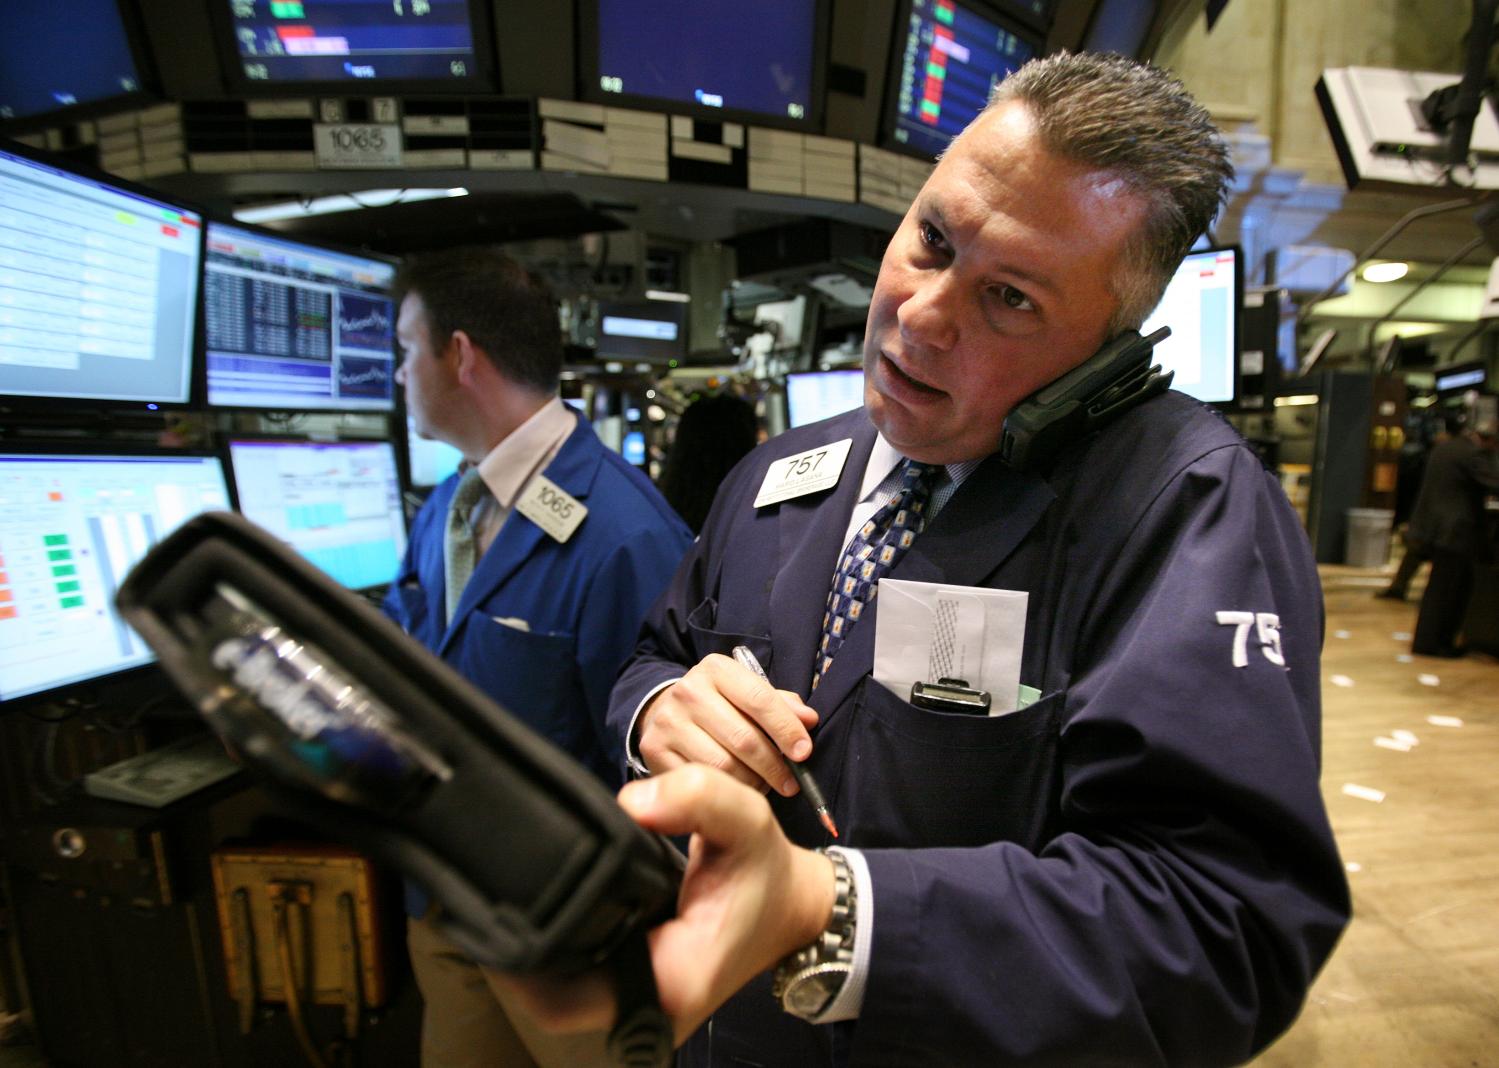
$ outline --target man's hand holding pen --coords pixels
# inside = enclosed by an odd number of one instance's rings
[[[746,784],[762,790],[768,787],[785,796],[795,795],[799,788],[786,762],[805,760],[813,746],[807,729],[816,724],[819,716],[792,691],[775,689],[768,681],[729,657],[712,653],[650,701],[639,719],[638,750],[647,767],[657,774],[692,762],[717,768]]]

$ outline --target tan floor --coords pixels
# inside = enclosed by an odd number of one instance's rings
[[[1493,787],[1499,775],[1499,661],[1477,653],[1460,660],[1398,659],[1408,653],[1419,585],[1407,605],[1372,597],[1392,572],[1326,566],[1322,572],[1329,620],[1324,652],[1324,792],[1353,890],[1354,920],[1316,983],[1300,1020],[1254,1064],[1267,1068],[1469,1068],[1499,1065],[1499,800]],[[1417,741],[1405,752],[1375,744],[1377,738],[1396,740],[1406,731]],[[1348,783],[1384,793],[1379,802],[1347,794]],[[1462,726],[1434,725],[1430,716],[1456,717]]]

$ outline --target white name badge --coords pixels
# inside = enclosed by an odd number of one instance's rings
[[[753,504],[757,508],[828,489],[837,483],[852,445],[852,437],[774,461],[770,466]]]
[[[548,535],[560,543],[566,543],[586,516],[588,509],[579,501],[544,476],[538,474],[528,484],[517,501],[515,509],[536,524]]]

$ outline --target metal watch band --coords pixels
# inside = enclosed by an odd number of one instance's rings
[[[838,850],[819,850],[833,863],[835,878],[835,898],[829,922],[820,936],[811,943],[784,958],[776,968],[773,978],[772,993],[780,1002],[784,1010],[803,1019],[814,1020],[836,999],[853,968],[856,906],[856,893],[852,870],[846,858]]]

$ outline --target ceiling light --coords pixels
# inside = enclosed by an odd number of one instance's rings
[[[456,187],[443,189],[421,188],[367,190],[302,200],[288,201],[235,210],[233,214],[238,221],[249,223],[262,223],[284,219],[351,211],[425,200],[467,196],[467,188]]]
[[[1373,283],[1384,283],[1396,281],[1404,277],[1409,272],[1409,264],[1401,261],[1371,263],[1363,268],[1361,275],[1364,280]]]
[[[687,303],[692,299],[688,293],[664,290],[648,289],[644,294],[647,299],[662,301]]]
[[[1276,406],[1304,406],[1317,404],[1319,400],[1318,395],[1308,394],[1277,396],[1274,401]]]

